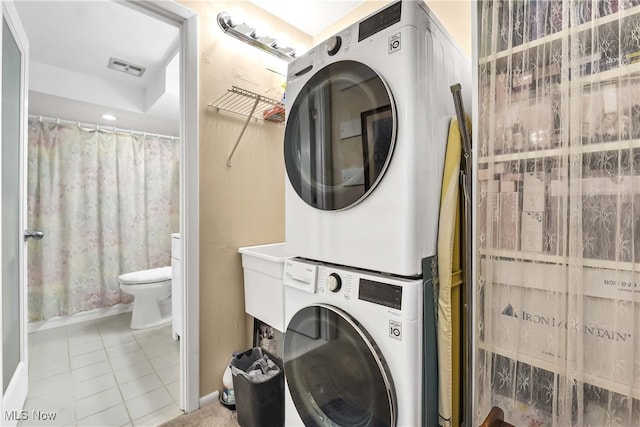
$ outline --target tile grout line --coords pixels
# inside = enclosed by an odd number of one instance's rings
[[[72,407],[73,423],[77,427],[76,406],[76,402],[74,390],[74,384],[71,365],[71,355],[70,344],[68,336],[69,333],[68,326],[63,326],[65,332],[64,337],[66,343],[67,355],[69,366],[69,378],[71,382],[72,387],[73,403]]]
[[[73,394],[73,401],[74,423],[77,426],[80,421],[110,409],[118,405],[117,404],[81,418],[78,418],[76,414],[77,401],[94,396],[107,390],[100,390],[92,393],[79,399],[76,398],[75,391]],[[91,353],[90,352],[79,354],[75,356],[71,356],[71,352],[70,349],[71,343],[68,336],[68,328],[67,330],[67,343],[70,368],[70,375],[73,388],[77,385],[87,381],[91,381],[101,376],[108,375],[105,374],[86,379],[76,384],[73,380],[72,372],[75,370],[71,365],[71,361],[73,357],[79,357]],[[108,362],[110,361],[102,340],[100,331],[95,322],[87,322],[93,325],[97,331],[95,333],[100,341],[104,352]],[[100,363],[102,362],[95,362],[75,369],[79,369],[86,368]],[[111,371],[108,373],[114,376],[113,369],[112,369],[110,363],[109,364]],[[118,384],[114,377],[114,381]]]
[[[148,356],[142,345],[138,340],[137,335],[133,334],[136,341],[142,350],[146,360],[149,364],[162,385],[162,386],[152,391],[158,390],[163,387],[167,393],[171,398],[174,404],[176,403],[173,397],[167,388],[166,384],[162,378],[159,374],[155,367],[150,361]],[[148,414],[143,415],[143,417],[155,412],[154,410]],[[161,409],[170,405],[164,405]],[[179,408],[179,404],[175,405]]]
[[[105,344],[103,339],[101,330],[98,327],[98,332],[100,340],[102,344],[111,370],[111,374],[113,375],[116,385],[119,394],[130,424],[133,425],[133,420],[128,407],[125,400],[120,387],[120,384],[116,376],[115,371],[111,362],[111,358],[108,352],[107,353],[107,348]]]
[[[138,398],[159,390],[163,390],[170,398],[166,404],[140,416],[136,419],[141,419],[152,415],[158,411],[157,417],[162,417],[161,410],[169,411],[171,407],[179,409],[179,402],[176,401],[169,389],[169,384],[160,375],[159,371],[151,361],[153,359],[164,357],[162,353],[151,358],[146,350],[153,347],[157,339],[163,339],[162,334],[155,331],[148,333],[136,334],[127,329],[132,339],[129,341],[120,342],[116,340],[108,347],[103,333],[112,332],[122,332],[117,328],[124,325],[116,325],[114,330],[108,328],[103,331],[98,321],[92,321],[86,323],[95,330],[88,333],[79,332],[76,337],[91,337],[97,334],[97,340],[92,339],[85,342],[100,342],[99,348],[89,352],[72,356],[71,352],[72,340],[76,335],[70,335],[72,331],[69,330],[68,325],[62,326],[63,330],[59,337],[53,339],[53,343],[63,342],[62,349],[66,353],[67,361],[62,365],[66,367],[66,372],[72,388],[70,397],[72,398],[71,409],[73,412],[70,417],[71,425],[81,426],[82,420],[92,417],[117,407],[121,404],[123,405],[128,419],[127,425],[132,425],[135,421],[124,397],[121,386],[131,382],[138,381],[147,375],[133,379],[122,384],[118,381],[108,348],[135,342],[137,348],[142,352],[143,360],[150,366],[151,371],[148,375],[153,375],[160,381],[160,385],[152,390],[147,391],[135,397]],[[112,389],[114,387],[109,387],[105,390],[96,391],[91,389],[89,383],[85,389],[91,393],[79,399],[76,398],[75,386],[82,384],[86,381],[91,381],[103,376],[107,376],[115,382],[120,399],[116,404],[79,418],[76,413],[78,401]],[[109,370],[103,374],[75,383],[73,373],[78,369],[86,368],[103,362],[103,360],[91,363],[74,369],[72,363],[73,357],[80,357],[100,350],[104,353]],[[172,343],[167,346],[173,354],[174,348]],[[31,355],[35,345],[30,345],[28,349]],[[83,344],[75,342],[74,349]],[[132,352],[127,352],[115,357],[121,357]],[[149,342],[150,346],[142,345],[143,342]],[[163,370],[171,368],[165,366]],[[77,342],[84,338],[79,338]],[[169,366],[175,366],[174,363]]]
[[[80,421],[87,418],[97,414],[103,411],[112,408],[106,408],[102,410],[78,419],[75,409],[76,411],[77,401],[94,396],[99,393],[106,391],[102,390],[88,395],[80,399],[76,399],[75,390],[75,386],[77,385],[73,380],[73,375],[71,375],[72,384],[74,389],[74,424],[77,426]],[[99,330],[95,322],[88,323],[95,327],[96,333],[102,345],[102,342]],[[78,384],[88,381],[94,380],[100,376],[96,376],[79,382]],[[80,369],[100,363],[101,362],[95,362],[84,366],[76,368]],[[69,357],[70,365],[72,357],[70,350],[70,342],[67,338],[69,349]],[[87,353],[78,354],[74,357],[79,357],[88,354],[93,353],[88,351]],[[102,350],[104,351],[106,357],[106,351],[103,346]],[[94,350],[94,353],[100,350]],[[91,341],[86,341],[84,344]],[[70,371],[73,372],[74,368]]]
[[[175,404],[173,397],[166,387],[166,386],[163,380],[160,376],[154,365],[152,364],[144,347],[139,339],[137,334],[130,332],[133,336],[134,340],[144,355],[144,359],[148,364],[161,383],[161,386],[141,395],[135,398],[138,398],[162,388],[164,388],[167,393],[170,397],[173,403]],[[171,405],[171,403],[145,414],[135,419],[137,420],[152,414],[157,411]],[[136,420],[133,420],[131,414],[129,413],[128,406],[125,404],[128,413],[132,424]],[[127,382],[135,381],[143,377],[141,377]],[[121,384],[117,381],[119,388]],[[149,334],[153,334],[151,331]],[[177,405],[179,409],[179,405]],[[124,402],[124,395],[123,400]]]

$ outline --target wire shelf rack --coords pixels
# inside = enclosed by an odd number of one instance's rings
[[[250,117],[256,120],[265,120],[280,123],[284,121],[284,104],[276,100],[246,90],[233,85],[225,94],[209,105],[209,107],[228,112],[239,114],[245,117]]]
[[[214,108],[218,111],[225,111],[242,115],[246,118],[244,125],[227,159],[227,166],[231,166],[233,157],[236,151],[244,133],[251,119],[268,121],[278,123],[284,122],[285,118],[285,109],[283,103],[275,100],[234,86],[225,93],[208,107]]]

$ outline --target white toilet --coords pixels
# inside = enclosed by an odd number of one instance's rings
[[[144,270],[123,274],[119,276],[120,288],[123,292],[135,296],[131,324],[131,329],[142,329],[160,325],[171,321],[171,313],[164,315],[160,303],[171,295],[171,285],[172,271],[170,266],[159,268]]]

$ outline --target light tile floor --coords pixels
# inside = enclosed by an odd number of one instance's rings
[[[130,330],[131,312],[107,318],[29,334],[29,392],[24,408],[29,419],[21,422],[21,426],[43,425],[48,426],[156,426],[181,414],[179,407],[179,342],[172,339],[171,324],[142,330]],[[55,419],[43,420],[50,413],[55,414]]]

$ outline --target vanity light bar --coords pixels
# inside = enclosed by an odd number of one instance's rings
[[[295,57],[295,49],[289,47],[279,46],[277,40],[268,36],[258,35],[256,28],[251,27],[245,23],[235,23],[229,14],[225,12],[220,12],[217,18],[218,24],[225,33],[253,46],[258,48],[288,62],[292,61]]]

